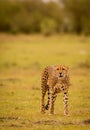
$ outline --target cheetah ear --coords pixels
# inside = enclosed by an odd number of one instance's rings
[[[70,67],[68,66],[66,66],[66,67],[68,71]]]

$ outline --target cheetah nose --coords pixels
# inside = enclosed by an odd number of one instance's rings
[[[60,74],[59,72],[59,77],[63,77],[61,72]]]

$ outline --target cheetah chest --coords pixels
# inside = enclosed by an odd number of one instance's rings
[[[58,93],[62,92],[68,89],[67,85],[58,83],[54,86],[54,90],[57,94]]]

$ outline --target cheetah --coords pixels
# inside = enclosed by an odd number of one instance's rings
[[[68,109],[68,91],[70,84],[69,74],[68,73],[69,67],[62,65],[55,66],[51,65],[53,66],[48,66],[45,68],[44,69],[43,74],[42,72],[41,83],[41,92],[42,90],[41,95],[42,93],[41,100],[41,113],[45,113],[45,110],[48,110],[50,106],[50,115],[54,114],[54,103],[56,99],[58,93],[63,92],[63,96],[64,108],[64,115],[68,115],[69,114]],[[45,103],[45,96],[47,91],[48,93],[48,100],[46,106]]]

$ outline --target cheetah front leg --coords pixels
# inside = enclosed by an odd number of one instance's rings
[[[50,106],[50,91],[48,87],[48,99],[47,103],[45,107],[46,110],[48,110]]]
[[[50,115],[54,114],[54,103],[56,99],[56,95],[57,96],[55,92],[51,91],[50,92]]]
[[[64,94],[63,98],[64,106],[64,115],[68,115],[69,114],[68,109],[68,91],[65,91]]]

